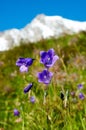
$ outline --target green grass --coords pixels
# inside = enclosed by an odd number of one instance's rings
[[[24,44],[22,43],[20,47],[15,47],[14,49],[4,52],[0,52],[0,130],[86,130],[86,75],[86,32],[80,32],[79,34],[73,35],[72,36],[68,35],[63,36],[58,39],[54,39],[42,40],[39,42],[34,44],[30,43],[28,44]],[[45,68],[44,67],[39,61],[40,61],[40,51],[44,50],[45,51],[50,50],[48,49],[52,48],[56,51],[55,52],[60,58],[50,70],[54,73],[54,75],[51,82],[48,87],[46,91],[47,95],[46,96],[46,101],[44,105],[44,94],[45,88],[44,84],[38,82],[37,78],[36,76],[37,72],[41,71]],[[34,58],[36,59],[33,64],[29,69],[28,73],[26,74],[22,74],[19,72],[19,68],[15,65],[16,61],[19,57],[29,57]],[[81,83],[82,83],[84,87],[80,91],[85,95],[85,99],[84,100],[80,100],[78,96],[79,90],[78,92],[77,85]],[[28,94],[24,94],[23,90],[26,85],[31,82],[35,83],[34,84],[31,90]],[[20,117],[14,116],[13,112],[14,108],[18,109],[20,112]],[[67,98],[67,102],[66,99],[63,102],[60,97],[60,92],[63,92]],[[37,101],[33,104],[29,101],[30,96],[35,96],[36,100]],[[73,90],[76,94],[73,98],[70,93],[72,92]],[[66,94],[67,92],[68,90],[68,95]]]

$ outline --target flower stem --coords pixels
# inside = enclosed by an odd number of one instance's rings
[[[43,104],[46,104],[46,90],[44,90],[44,93]]]

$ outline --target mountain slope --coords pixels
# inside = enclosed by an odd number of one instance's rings
[[[82,22],[69,20],[61,17],[59,16],[45,16],[44,14],[40,14],[42,15],[39,15],[35,18],[33,19],[31,23],[27,25],[23,28],[19,30],[17,29],[8,30],[4,32],[0,33],[0,51],[2,51],[10,49],[14,47],[15,46],[19,46],[21,41],[25,42],[26,43],[32,42],[31,43],[39,41],[42,39],[46,39],[51,37],[58,38],[58,37],[63,35],[66,34],[70,34],[77,33],[81,31],[86,31],[86,22]]]

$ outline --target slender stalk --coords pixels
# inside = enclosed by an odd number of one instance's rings
[[[44,90],[44,95],[43,100],[43,104],[46,104],[46,90]]]
[[[5,121],[4,126],[4,130],[6,127],[6,125],[5,125],[7,122],[8,110],[6,110],[5,115],[5,119],[4,123]],[[5,102],[6,108],[8,108],[8,101]]]

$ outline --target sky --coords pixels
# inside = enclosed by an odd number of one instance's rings
[[[24,27],[32,21],[36,16],[40,14],[44,14],[50,16],[54,16],[56,15],[61,16],[68,19],[80,21],[86,21],[86,0],[0,0],[0,32],[2,32],[2,31],[14,28],[20,29]]]

